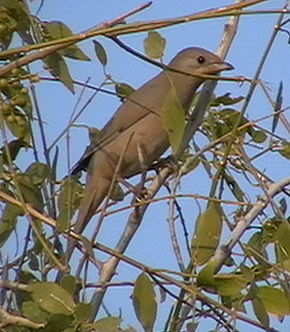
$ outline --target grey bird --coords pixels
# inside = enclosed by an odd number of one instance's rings
[[[128,178],[143,171],[144,165],[148,167],[169,148],[169,140],[167,132],[164,128],[160,116],[167,96],[173,88],[177,98],[185,113],[189,110],[194,94],[198,88],[205,80],[204,78],[183,74],[200,75],[208,75],[217,74],[224,70],[234,69],[232,65],[224,61],[214,53],[198,47],[191,47],[180,51],[167,66],[172,70],[166,69],[131,94],[129,98],[125,100],[101,131],[96,142],[90,145],[83,156],[73,169],[73,174],[87,168],[87,180],[80,206],[77,221],[74,227],[74,231],[79,234],[83,232],[87,224],[107,195],[119,161],[121,162],[118,171],[119,178]],[[140,150],[143,154],[140,162]]]

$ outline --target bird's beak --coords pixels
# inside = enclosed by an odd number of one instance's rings
[[[233,70],[234,68],[235,67],[228,62],[220,62],[222,63],[218,63],[218,65],[221,71],[228,70]]]

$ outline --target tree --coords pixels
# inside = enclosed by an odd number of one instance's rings
[[[173,12],[170,19],[148,20],[133,22],[135,13],[143,13],[150,3],[136,7],[104,23],[76,34],[63,21],[41,19],[47,2],[28,2],[21,0],[0,0],[0,51],[1,128],[2,142],[0,160],[2,215],[0,227],[0,240],[2,249],[0,326],[3,331],[134,331],[138,329],[137,322],[130,317],[133,310],[144,331],[202,331],[214,328],[220,331],[233,331],[246,329],[271,331],[286,330],[290,312],[289,295],[289,184],[288,163],[290,150],[287,98],[281,76],[289,77],[286,56],[279,75],[279,60],[286,52],[288,7],[282,3],[279,10],[261,0],[242,2],[179,17]],[[90,140],[97,139],[98,131],[94,126],[97,115],[109,118],[105,113],[108,95],[115,95],[115,100],[129,98],[132,88],[126,75],[119,82],[110,66],[110,61],[121,63],[120,56],[127,62],[132,54],[141,71],[148,70],[146,61],[157,67],[167,56],[168,49],[176,47],[166,27],[176,36],[183,22],[182,31],[192,31],[192,21],[206,29],[209,17],[217,30],[226,23],[218,53],[224,58],[228,52],[235,55],[236,76],[219,78],[220,87],[214,91],[218,80],[208,81],[192,103],[192,112],[177,130],[182,139],[175,148],[174,163],[165,157],[154,165],[143,180],[138,176],[130,183],[147,187],[145,196],[136,195],[123,186],[116,186],[103,208],[96,215],[83,235],[77,236],[71,229],[82,194],[84,177],[67,176],[80,151],[76,151],[80,137],[88,130]],[[90,70],[99,65],[99,84],[93,84],[87,74],[83,80],[73,79],[76,65],[79,76],[90,60]],[[77,240],[79,249],[68,263],[65,252],[69,236]],[[247,30],[240,22],[259,22],[262,14],[268,19],[259,24],[260,31]],[[143,53],[132,46],[136,37],[145,44]],[[238,65],[244,60],[248,73],[241,77]],[[270,89],[262,74],[268,71],[274,90]],[[84,126],[81,121],[84,111],[90,114]],[[250,40],[253,34],[257,48],[252,50]],[[140,72],[123,66],[126,74]],[[191,125],[196,116],[200,119],[199,127]],[[74,109],[68,113],[63,107],[69,108],[75,103]],[[167,120],[176,126],[176,118]],[[211,27],[211,37],[216,33]],[[277,317],[270,321],[270,314]],[[95,111],[97,101],[100,109]]]

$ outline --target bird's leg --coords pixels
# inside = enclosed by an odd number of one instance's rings
[[[139,161],[140,165],[141,173],[141,177],[139,185],[137,186],[137,190],[136,199],[141,198],[141,199],[145,197],[146,198],[147,191],[145,187],[144,186],[148,169],[148,164],[147,166],[146,160],[148,160],[146,147],[142,144],[139,143],[137,146],[138,156]]]

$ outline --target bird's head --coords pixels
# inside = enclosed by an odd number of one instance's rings
[[[168,66],[173,69],[184,72],[192,74],[214,75],[219,73],[222,71],[235,69],[230,63],[224,61],[217,55],[211,52],[201,48],[196,47],[192,47],[183,50],[178,53],[171,61]]]

